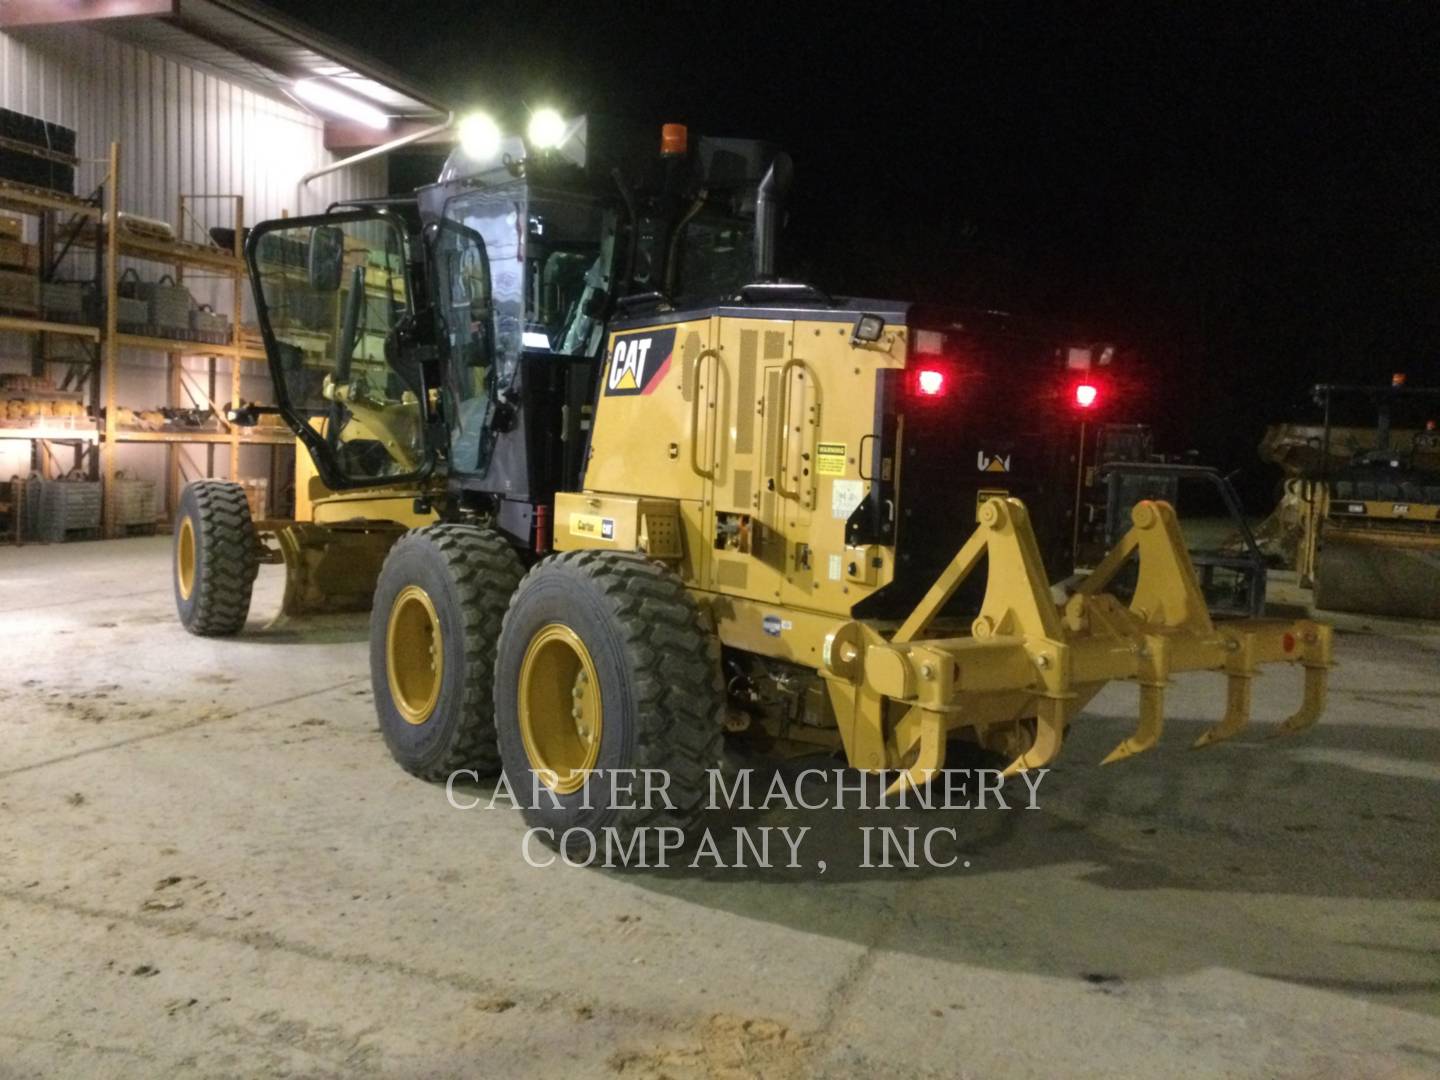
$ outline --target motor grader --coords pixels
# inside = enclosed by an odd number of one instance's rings
[[[1249,720],[1251,683],[1262,665],[1283,661],[1303,668],[1303,701],[1281,730],[1307,728],[1324,708],[1331,630],[1307,619],[1212,621],[1169,505],[1138,504],[1130,531],[1062,603],[1049,584],[1070,572],[1074,406],[1091,406],[1105,375],[1087,348],[1000,348],[985,323],[904,303],[839,297],[776,276],[776,250],[790,159],[757,141],[699,138],[667,125],[659,155],[584,121],[548,153],[512,139],[484,161],[457,149],[437,183],[402,198],[258,225],[246,250],[279,410],[315,464],[308,521],[252,523],[231,487],[209,480],[187,489],[176,536],[177,598],[183,622],[199,634],[239,631],[258,559],[286,560],[292,601],[371,599],[371,666],[380,730],[397,763],[421,778],[504,771],[532,823],[552,830],[694,823],[726,731],[814,752],[835,751],[857,770],[898,773],[893,786],[925,783],[957,737],[1008,756],[1007,774],[1048,765],[1085,704],[1111,679],[1137,683],[1139,727],[1106,761],[1148,750],[1162,733],[1165,686],[1178,671],[1217,671],[1228,680],[1225,713],[1200,743],[1235,735]],[[667,806],[623,804],[588,779],[628,768],[667,771]],[[1128,603],[1104,590],[1138,558]]]

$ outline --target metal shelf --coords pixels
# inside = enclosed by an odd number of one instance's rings
[[[129,431],[117,428],[114,441],[118,443],[176,443],[228,445],[233,441],[240,445],[281,446],[291,445],[295,437],[287,430],[276,430],[272,432],[231,435],[225,432]],[[33,427],[0,427],[0,440],[100,443],[106,440],[99,428],[54,428],[37,426]]]
[[[120,347],[147,349],[183,356],[233,356],[237,351],[235,344],[213,344],[182,339],[134,334],[121,332],[116,335],[116,341]]]
[[[75,216],[101,218],[102,208],[96,203],[84,198],[6,180],[0,182],[0,208],[26,214],[37,215],[52,211],[69,213]]]
[[[295,437],[287,430],[264,435],[217,432],[169,432],[116,430],[116,441],[123,443],[166,443],[227,444],[274,446],[291,445]]]
[[[101,335],[100,329],[93,325],[53,322],[41,319],[7,315],[0,315],[0,331],[55,334],[81,337],[98,342]]]
[[[158,262],[177,267],[188,267],[210,270],[225,276],[245,273],[243,260],[221,249],[182,241],[171,241],[134,235],[126,232],[122,229],[116,239],[120,256]],[[109,229],[99,225],[87,229],[76,238],[76,247],[91,248],[96,246],[107,247],[109,238]]]
[[[24,440],[63,441],[97,443],[100,439],[100,434],[97,428],[86,428],[8,427],[0,427],[0,440]]]
[[[122,349],[154,350],[169,357],[169,404],[182,406],[185,392],[180,357],[208,358],[214,407],[239,406],[242,362],[265,362],[264,349],[245,340],[241,325],[246,275],[241,254],[204,244],[142,236],[104,223],[119,221],[123,180],[119,143],[111,143],[100,199],[85,199],[0,180],[0,209],[42,217],[67,213],[87,220],[73,238],[72,246],[97,252],[98,287],[107,312],[101,325],[70,324],[19,316],[0,316],[0,330],[67,336],[98,344],[92,407],[106,416],[87,429],[37,427],[0,429],[0,439],[76,443],[77,457],[86,445],[98,451],[93,463],[105,483],[104,535],[116,535],[113,498],[117,445],[141,443],[169,445],[167,503],[173,507],[181,479],[179,447],[184,444],[229,447],[229,476],[238,478],[241,446],[292,446],[294,436],[287,430],[264,431],[235,428],[224,432],[128,431],[118,428],[117,376]],[[232,341],[220,344],[121,332],[117,324],[120,261],[124,258],[147,260],[174,268],[176,280],[182,283],[187,269],[202,277],[223,277],[232,282]],[[186,200],[213,198],[233,200],[235,235],[243,235],[244,207],[241,195],[181,196],[176,221],[187,221]],[[229,359],[228,391],[215,388],[215,360]],[[213,452],[207,455],[210,470],[221,470]]]

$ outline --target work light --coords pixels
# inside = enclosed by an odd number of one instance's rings
[[[533,150],[547,150],[556,148],[564,142],[566,135],[566,124],[563,118],[556,110],[547,107],[535,111],[530,119],[526,135]]]
[[[482,160],[494,157],[498,153],[501,140],[501,132],[495,120],[484,112],[475,112],[462,117],[458,126],[459,141],[462,149],[467,156],[475,160]]]

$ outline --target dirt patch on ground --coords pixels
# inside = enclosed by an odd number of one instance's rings
[[[808,1062],[811,1049],[811,1039],[795,1035],[785,1026],[773,1020],[716,1014],[701,1028],[695,1041],[687,1045],[644,1048],[625,1048],[610,1056],[608,1063],[615,1073],[625,1077],[682,1080],[795,1080],[812,1075]]]

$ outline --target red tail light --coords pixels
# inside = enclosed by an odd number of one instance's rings
[[[1074,387],[1074,402],[1078,408],[1087,410],[1095,406],[1099,398],[1098,388],[1092,383],[1080,383]]]
[[[915,386],[917,391],[920,395],[932,397],[941,396],[945,390],[946,380],[944,371],[934,368],[922,368],[916,373]]]

